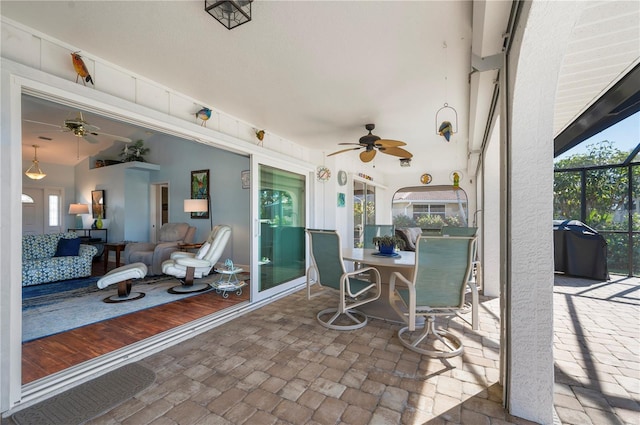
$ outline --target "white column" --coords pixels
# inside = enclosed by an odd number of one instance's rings
[[[540,1],[526,3],[517,29],[513,35],[514,44],[508,59],[508,88],[503,84],[501,89],[507,91],[508,121],[503,120],[508,136],[505,144],[507,165],[506,184],[507,191],[506,238],[506,327],[508,348],[507,357],[507,402],[510,413],[543,424],[551,424],[553,420],[553,251],[552,230],[553,208],[553,121],[555,96],[558,76],[571,31],[583,7],[581,2]]]

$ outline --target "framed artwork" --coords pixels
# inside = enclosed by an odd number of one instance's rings
[[[345,193],[338,193],[337,196],[337,207],[345,207],[345,202],[346,196],[345,198]]]
[[[191,171],[191,179],[190,183],[191,189],[191,199],[209,199],[209,169],[205,170],[201,170]],[[191,219],[209,219],[209,211],[205,212],[191,212]]]
[[[242,188],[245,189],[249,189],[250,187],[250,170],[245,170],[241,171],[241,176]]]
[[[102,219],[106,218],[106,207],[105,190],[95,190],[91,192],[92,206],[92,214],[94,219],[102,218]]]

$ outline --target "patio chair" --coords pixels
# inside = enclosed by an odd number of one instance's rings
[[[352,272],[346,272],[342,255],[340,237],[335,230],[323,230],[307,229],[306,232],[309,236],[311,258],[312,262],[306,274],[308,300],[325,291],[311,293],[312,285],[317,284],[322,288],[330,288],[339,292],[338,308],[328,308],[319,312],[316,317],[321,325],[333,330],[352,330],[364,327],[367,322],[367,316],[355,308],[376,300],[380,297],[381,291],[380,274],[375,268],[371,267],[362,268]],[[370,281],[361,280],[354,277],[363,272],[369,272]]]
[[[395,233],[395,225],[364,225],[364,240],[363,247],[366,249],[373,249],[377,248],[373,241],[373,237],[389,236],[393,236]]]
[[[464,348],[461,340],[447,329],[435,329],[435,316],[448,317],[453,316],[465,306],[465,291],[471,266],[474,237],[440,237],[422,236],[417,239],[416,252],[416,264],[411,281],[396,271],[391,277],[389,299],[392,307],[407,325],[398,331],[398,337],[403,346],[419,353],[434,357],[452,357],[462,354]],[[416,327],[416,317],[425,316],[426,320],[421,330]],[[429,339],[429,333],[434,337]]]
[[[463,236],[474,237],[472,255],[470,259],[471,263],[471,267],[469,271],[467,282],[468,287],[471,293],[472,299],[471,304],[466,306],[464,313],[472,312],[471,321],[472,329],[477,331],[479,324],[479,297],[478,292],[482,282],[481,279],[481,263],[477,257],[477,233],[478,227],[463,227],[445,226],[442,230],[443,236]],[[464,320],[468,322],[468,320],[463,317],[459,316]]]

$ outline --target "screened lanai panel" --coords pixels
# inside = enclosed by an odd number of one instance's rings
[[[571,172],[561,172],[555,173],[554,182],[554,214],[553,218],[559,220],[580,220],[581,216],[581,204],[580,200],[581,186],[581,173],[577,171]]]
[[[586,186],[585,194],[586,202],[586,224],[598,230],[605,230],[628,231],[628,187],[629,181],[627,167],[615,167],[613,168],[607,168],[586,170],[585,174]]]

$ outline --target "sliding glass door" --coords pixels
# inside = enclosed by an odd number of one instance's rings
[[[376,224],[375,220],[376,214],[376,199],[375,186],[366,183],[362,181],[354,180],[353,185],[353,211],[354,233],[354,242],[353,246],[356,248],[362,248],[364,245],[364,229],[365,225],[369,225]]]
[[[304,174],[300,174],[259,163],[258,170],[257,211],[257,265],[257,280],[252,276],[252,284],[256,281],[257,298],[261,298],[268,294],[278,292],[293,282],[299,281],[305,276],[306,252],[305,246],[306,202],[306,178]]]

